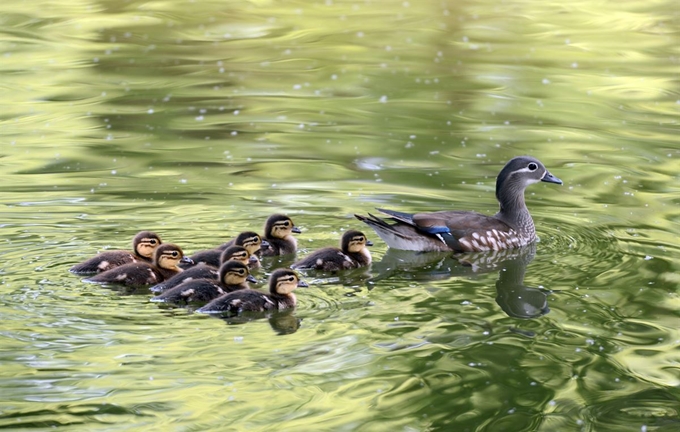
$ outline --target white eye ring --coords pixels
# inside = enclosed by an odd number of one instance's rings
[[[536,171],[534,170],[538,169],[538,165],[537,164],[532,162],[528,165],[528,169],[531,171]]]

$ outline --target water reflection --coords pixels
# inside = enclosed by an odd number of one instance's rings
[[[296,316],[293,309],[285,309],[278,311],[256,312],[245,312],[236,316],[228,316],[210,315],[222,320],[229,325],[238,325],[257,320],[266,319],[274,332],[280,335],[294,334],[299,328],[302,320]]]
[[[500,276],[496,282],[496,302],[507,315],[516,318],[526,319],[539,317],[549,312],[547,297],[552,291],[538,287],[530,287],[523,285],[527,266],[534,260],[537,245],[533,244],[523,248],[507,250],[459,254],[432,252],[419,252],[388,249],[382,260],[373,264],[373,272],[378,273],[367,282],[374,287],[378,282],[397,275],[403,278],[421,281],[446,280],[452,277],[471,276],[498,271]]]

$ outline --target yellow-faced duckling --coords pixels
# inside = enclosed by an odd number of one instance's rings
[[[240,261],[249,266],[250,269],[260,267],[260,263],[256,256],[250,254],[246,248],[242,246],[230,246],[222,252],[220,259],[222,263],[232,260]]]
[[[178,246],[173,244],[162,244],[155,250],[153,263],[138,262],[126,264],[96,275],[85,280],[89,282],[100,283],[118,283],[133,286],[156,284],[170,278],[183,270],[177,266],[181,262],[191,261],[189,257],[184,257],[182,249]]]
[[[237,291],[225,294],[219,297],[197,310],[200,313],[226,313],[231,315],[235,315],[244,312],[260,312],[268,310],[273,310],[291,308],[296,305],[296,297],[292,292],[297,286],[304,287],[309,286],[305,282],[300,280],[296,272],[290,269],[277,269],[271,275],[269,279],[269,287],[270,293],[266,294],[259,291],[250,289]]]
[[[269,243],[269,247],[262,249],[262,256],[271,256],[293,254],[297,251],[297,242],[291,233],[301,233],[300,229],[294,225],[292,219],[285,215],[281,214],[274,214],[267,219],[265,226],[265,240]]]
[[[211,265],[217,268],[224,262],[221,258],[222,252],[232,246],[241,246],[247,249],[250,255],[255,255],[261,248],[270,246],[267,242],[263,242],[262,238],[255,232],[248,231],[241,233],[233,240],[217,247],[218,248],[204,250],[194,253],[190,258],[194,261],[195,265],[202,264],[206,264]],[[252,259],[251,269],[259,267],[259,259]]]
[[[371,262],[371,255],[366,246],[372,246],[372,242],[370,242],[362,232],[354,230],[347,230],[341,238],[340,248],[329,247],[321,249],[311,254],[305,258],[293,264],[291,267],[295,269],[308,269],[328,271],[334,271],[351,269],[368,266]]]
[[[253,276],[249,274],[248,266],[239,261],[232,260],[224,263],[219,270],[219,280],[213,279],[198,279],[187,281],[170,289],[151,299],[151,301],[158,302],[183,303],[207,303],[227,293],[249,289],[248,282],[257,282]]]
[[[132,243],[133,247],[133,251],[117,250],[104,251],[85,261],[70,268],[70,272],[77,274],[90,274],[103,272],[127,263],[140,262],[146,262],[151,263],[153,258],[153,254],[155,250],[162,242],[160,238],[156,233],[149,231],[140,231],[133,239]]]

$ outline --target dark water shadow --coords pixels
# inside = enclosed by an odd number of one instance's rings
[[[497,294],[496,302],[508,316],[523,319],[537,318],[550,312],[547,297],[552,291],[537,287],[525,286],[524,281],[527,267],[535,257],[536,245],[532,244],[523,248],[501,251],[457,254],[436,252],[419,252],[388,249],[381,261],[373,264],[374,277],[367,282],[370,290],[382,281],[395,276],[405,279],[420,281],[446,280],[452,277],[471,277],[495,271],[500,273],[495,285]]]

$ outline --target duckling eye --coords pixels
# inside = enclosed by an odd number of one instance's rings
[[[531,171],[535,171],[537,168],[538,170],[538,168],[537,164],[532,162],[528,165],[528,169]]]
[[[288,227],[290,224],[290,222],[288,221],[286,221],[282,224],[286,227]]]
[[[172,251],[171,255],[173,256],[171,257],[176,257],[180,254],[176,251]]]
[[[154,245],[158,242],[154,239],[150,239],[149,242],[152,245]]]

